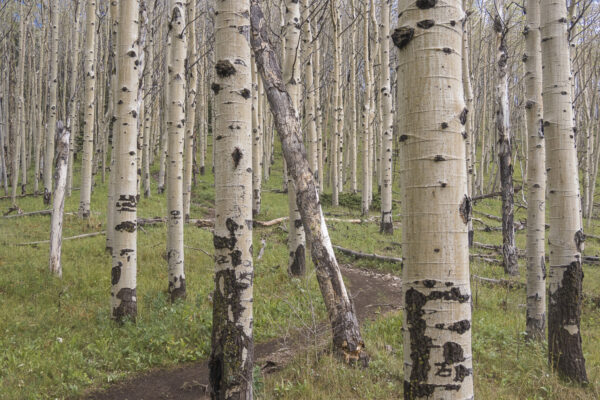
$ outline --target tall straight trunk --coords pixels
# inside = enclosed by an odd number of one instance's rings
[[[350,104],[350,141],[349,145],[350,159],[350,188],[352,193],[357,193],[357,166],[358,162],[357,157],[358,149],[357,137],[358,129],[358,120],[357,99],[358,93],[356,76],[357,72],[357,65],[356,61],[357,57],[358,23],[354,22],[351,28],[350,53],[350,94],[349,98]],[[357,15],[354,0],[351,0],[352,16],[353,21],[357,21]]]
[[[332,329],[334,352],[344,356],[346,361],[367,361],[367,356],[364,350],[364,342],[361,335],[353,303],[345,287],[333,249],[319,200],[318,190],[309,167],[302,139],[299,117],[294,107],[292,99],[285,87],[278,58],[268,38],[267,23],[257,0],[252,0],[251,9],[251,41],[258,68],[261,74],[277,131],[281,140],[283,153],[288,162],[290,174],[294,180],[299,208],[309,244],[318,282],[322,293]]]
[[[213,123],[216,152],[219,156],[215,161],[215,226],[214,230],[215,268],[213,303],[212,348],[209,364],[212,398],[222,400],[228,399],[251,400],[253,396],[252,386],[253,358],[253,274],[252,243],[252,86],[249,36],[249,0],[223,0],[215,4],[215,80],[212,86],[215,96],[216,119]]]
[[[528,156],[527,181],[528,192],[527,227],[527,308],[526,330],[529,337],[540,341],[545,339],[546,317],[546,277],[545,254],[545,211],[546,177],[545,145],[543,124],[542,89],[542,70],[540,24],[540,0],[526,0],[526,24],[524,32],[526,43],[525,63],[526,73],[525,79],[527,132],[528,138]]]
[[[186,117],[185,120],[184,163],[183,184],[183,201],[184,217],[189,218],[190,212],[192,185],[192,177],[195,135],[196,100],[197,74],[195,62],[197,56],[196,41],[196,32],[195,28],[196,22],[195,1],[187,1],[187,26],[185,34],[188,36],[187,59],[187,92],[185,112]]]
[[[310,23],[310,5],[308,0],[302,0],[303,40],[303,47],[306,58],[305,74],[306,96],[306,122],[307,128],[308,156],[309,166],[318,185],[318,141],[316,120],[315,95],[316,88],[315,88],[313,64],[313,56],[314,48],[311,24]]]
[[[496,36],[496,56],[495,61],[496,65],[495,108],[495,128],[497,136],[498,163],[501,181],[502,203],[503,264],[505,272],[511,275],[517,275],[519,271],[514,226],[514,197],[512,155],[512,136],[510,122],[507,62],[508,64],[508,53],[507,40],[508,28],[504,14],[505,0],[499,0],[495,8],[497,12],[494,18],[494,29]]]
[[[54,158],[55,132],[57,117],[57,91],[58,69],[58,45],[59,41],[58,26],[59,0],[51,0],[51,7],[50,9],[51,19],[50,23],[52,32],[50,51],[49,74],[48,86],[49,88],[49,113],[46,128],[46,135],[44,159],[44,171],[43,175],[44,181],[44,204],[50,204],[52,188],[52,166]]]
[[[79,29],[79,12],[78,1],[76,1],[74,7],[74,24],[71,42],[71,65],[69,111],[67,124],[67,128],[71,134],[69,137],[69,152],[67,166],[68,173],[67,182],[66,194],[69,198],[72,193],[73,172],[74,138],[78,128],[79,112],[77,90],[77,86],[79,75],[79,38],[80,34]],[[35,178],[36,192],[37,190],[37,175]],[[35,157],[37,162],[39,154]],[[36,165],[35,169],[37,172],[38,168]],[[40,148],[36,144],[36,149]]]
[[[114,239],[115,197],[117,181],[116,160],[119,148],[118,144],[119,134],[117,116],[119,92],[118,81],[118,57],[117,50],[119,22],[119,4],[117,0],[111,0],[109,11],[111,27],[111,49],[113,63],[111,66],[111,80],[114,86],[110,89],[113,91],[113,100],[115,104],[113,107],[113,122],[111,125],[112,141],[112,145],[109,180],[108,185],[106,244],[106,251],[112,252]]]
[[[69,138],[70,134],[60,121],[57,127],[58,136],[55,184],[53,200],[53,207],[51,217],[50,240],[49,263],[49,268],[51,273],[62,279],[61,251],[62,243],[62,231],[64,207],[65,193],[67,177],[67,168],[69,149]]]
[[[6,113],[5,113],[4,109],[6,102],[4,92],[0,92],[0,183],[4,189],[5,195],[8,195],[7,163],[6,161],[5,144],[5,135],[7,123]],[[0,74],[0,81],[3,77]]]
[[[474,111],[473,102],[473,90],[471,80],[471,74],[469,62],[470,52],[468,32],[470,31],[468,13],[463,24],[462,53],[462,77],[464,89],[464,94],[467,113],[463,117],[465,120],[465,131],[466,138],[465,142],[466,150],[467,184],[468,195],[472,198],[473,194],[474,160],[472,150],[475,139],[473,133],[473,123],[472,125]],[[474,232],[472,219],[468,224],[469,246],[473,245]],[[463,9],[467,12],[472,2],[469,0],[463,0]]]
[[[468,221],[471,217],[471,202],[468,196],[463,114],[465,107],[461,68],[462,30],[459,24],[464,17],[461,0],[443,2],[417,1],[416,5],[408,0],[401,0],[399,26],[391,36],[397,48],[403,89],[411,95],[405,96],[400,108],[403,132],[401,137],[403,200],[403,236],[404,356],[404,399],[474,399],[471,340],[471,297],[469,275]]]
[[[315,39],[314,48],[314,60],[315,64],[314,73],[315,98],[316,110],[316,119],[317,139],[318,145],[317,149],[318,165],[318,177],[317,181],[319,194],[323,193],[324,183],[323,144],[323,120],[321,100],[321,70],[320,39],[318,34]]]
[[[139,74],[142,69],[139,59],[140,55],[138,40],[139,12],[139,0],[120,0],[118,13],[119,26],[117,51],[118,61],[117,81],[118,93],[115,120],[117,139],[115,149],[115,182],[114,217],[113,221],[114,229],[111,278],[111,316],[118,321],[128,318],[135,319],[137,314],[136,276],[137,269],[137,146],[139,103],[138,95]]]
[[[252,77],[252,156],[253,197],[252,210],[253,218],[257,216],[260,212],[261,206],[262,166],[262,134],[260,118],[259,99],[260,86],[259,84],[254,57],[252,57],[251,71]]]
[[[382,139],[381,170],[382,177],[381,194],[381,215],[380,232],[387,234],[393,234],[392,208],[392,157],[393,135],[393,125],[390,68],[390,38],[389,34],[390,28],[390,0],[384,0],[382,3],[381,16],[382,14],[382,28],[381,59],[382,61],[381,65],[382,85],[380,90],[382,107],[382,122],[383,135]]]
[[[148,93],[145,105],[146,108],[144,114],[143,126],[144,132],[142,154],[142,170],[143,192],[145,198],[151,197],[151,186],[150,173],[152,132],[155,107],[155,103],[159,97],[151,94],[154,90],[154,78],[153,74],[154,66],[154,27],[149,36],[149,41],[148,50],[146,54],[148,58],[147,65],[147,74],[145,78],[145,86]]]
[[[96,108],[96,53],[95,49],[96,45],[96,0],[88,0],[86,10],[86,24],[87,26],[85,40],[85,64],[84,68],[85,80],[84,105],[85,105],[83,141],[83,149],[81,173],[80,199],[78,213],[80,218],[89,218],[90,214],[90,207],[92,184],[92,163],[94,147],[93,139],[94,135]]]
[[[363,22],[363,34],[364,44],[363,48],[364,66],[363,70],[365,83],[365,90],[363,102],[362,128],[362,143],[363,147],[362,168],[362,214],[366,216],[369,212],[370,204],[369,191],[370,179],[370,133],[371,129],[370,124],[370,99],[372,95],[371,90],[369,46],[369,20],[366,16],[368,7],[365,2]]]
[[[168,221],[167,244],[168,276],[169,280],[168,289],[172,301],[186,297],[186,288],[184,268],[184,235],[183,178],[183,163],[184,137],[186,129],[186,116],[185,112],[186,96],[186,75],[185,66],[187,50],[186,36],[184,30],[186,26],[185,8],[182,1],[170,0],[169,5],[169,30],[167,50],[168,82],[166,90],[167,112],[167,130],[169,145],[169,149],[167,157],[167,207]]]
[[[581,223],[581,210],[576,149],[575,145],[571,91],[571,70],[567,32],[566,1],[541,0],[541,39],[543,79],[542,88],[544,119],[544,133],[547,139],[546,153],[548,177],[548,192],[550,212],[549,251],[550,249],[548,339],[549,364],[561,374],[577,382],[587,382],[587,376],[582,348],[582,338],[580,328],[583,273],[581,259],[585,238]]]
[[[25,147],[25,103],[24,82],[25,60],[25,38],[26,32],[25,30],[26,18],[24,18],[24,11],[23,2],[20,2],[20,7],[19,12],[21,17],[19,24],[20,31],[19,38],[19,66],[17,76],[17,133],[13,139],[14,145],[13,149],[12,170],[12,185],[11,200],[13,205],[16,204],[16,200],[20,163],[23,156],[21,149]]]
[[[287,90],[290,94],[297,114],[299,115],[299,110],[301,91],[302,87],[300,70],[301,60],[299,49],[301,32],[299,23],[300,17],[300,5],[298,0],[286,0],[286,7],[285,20],[286,24],[285,39],[285,53],[284,80]],[[293,179],[288,173],[283,177],[288,179],[287,189],[288,191],[289,218],[288,251],[289,251],[288,270],[291,275],[298,276],[304,275],[306,268],[306,259],[305,250],[306,242],[305,233],[297,203],[296,196],[296,190]],[[285,164],[286,170],[290,167]]]
[[[340,66],[341,62],[340,39],[340,28],[341,20],[337,9],[338,5],[337,1],[331,1],[331,15],[333,31],[333,53],[334,57],[333,66],[333,99],[332,103],[333,109],[333,133],[330,140],[331,145],[329,147],[331,158],[330,170],[331,176],[332,198],[332,206],[339,206],[339,172],[338,163],[341,134],[340,128],[341,112],[341,106],[340,102],[341,96],[341,81]]]

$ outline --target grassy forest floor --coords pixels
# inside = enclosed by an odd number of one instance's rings
[[[54,279],[48,272],[48,244],[19,246],[17,244],[49,239],[49,215],[0,219],[0,392],[0,399],[76,399],[124,380],[160,368],[171,368],[205,360],[210,352],[212,274],[214,261],[201,250],[213,253],[212,236],[209,230],[191,225],[185,226],[187,300],[170,305],[166,294],[167,276],[165,255],[166,229],[165,224],[145,227],[138,232],[138,321],[118,327],[109,317],[110,257],[105,250],[105,236],[63,241],[63,280]],[[584,388],[559,380],[547,367],[546,345],[525,342],[525,289],[485,285],[473,279],[473,345],[475,390],[477,399],[600,399],[600,265],[584,265],[583,344],[590,384]],[[375,319],[363,322],[362,329],[372,361],[368,369],[344,366],[322,349],[309,347],[301,351],[282,370],[267,374],[255,367],[255,394],[258,399],[400,399],[403,385],[402,311],[387,312],[383,305],[375,314]],[[311,264],[305,279],[290,279],[287,273],[286,233],[284,224],[267,228],[254,228],[254,249],[260,249],[262,238],[266,241],[264,256],[255,264],[254,309],[255,341],[263,344],[275,338],[290,337],[301,328],[327,319]],[[396,230],[392,237],[379,234],[378,205],[375,201],[371,221],[360,224],[333,222],[328,224],[333,244],[364,252],[401,257],[401,230],[397,202],[394,210]],[[63,236],[102,231],[105,220],[107,189],[98,174],[92,198],[92,217],[84,222],[75,215],[65,215]],[[278,158],[270,179],[264,184],[262,211],[257,220],[269,220],[287,215],[287,195],[281,192],[281,162]],[[191,218],[211,217],[214,205],[213,175],[198,176],[192,200]],[[166,216],[166,201],[153,185],[152,198],[140,200],[138,217]],[[327,195],[323,199],[326,212],[341,218],[358,218],[360,214],[359,196],[344,195],[340,198],[345,205],[334,209],[327,205]],[[354,267],[401,275],[401,265],[340,256],[340,261]],[[500,200],[490,199],[477,203],[475,216],[490,226],[500,226],[499,222],[477,213],[500,215]],[[506,278],[501,266],[473,259],[470,273],[491,278]],[[484,232],[476,222],[475,242],[501,245],[501,231]],[[26,212],[44,209],[41,197],[18,198],[18,205]],[[65,204],[65,212],[77,213],[79,192],[75,191]],[[588,238],[585,255],[600,254],[600,242]],[[600,223],[595,219],[585,232],[600,235]],[[517,231],[518,248],[525,249],[525,230]],[[521,258],[519,282],[525,282],[525,260]],[[0,212],[5,213],[11,205],[10,200],[0,200]],[[526,210],[519,208],[515,220],[525,220]],[[315,335],[326,341],[329,330],[319,330]],[[487,253],[484,249],[473,248],[472,253]],[[74,187],[79,182],[77,164]],[[395,201],[400,199],[395,188]]]

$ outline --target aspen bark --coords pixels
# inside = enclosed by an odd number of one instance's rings
[[[188,39],[187,54],[187,92],[185,112],[186,119],[185,120],[184,161],[183,184],[183,209],[185,218],[189,218],[190,212],[192,185],[192,177],[195,135],[196,98],[197,76],[196,67],[192,65],[197,57],[195,21],[196,15],[196,11],[195,1],[188,0],[187,5],[187,21],[186,34]]]
[[[294,108],[299,116],[300,97],[302,88],[300,78],[300,65],[301,63],[299,49],[300,49],[300,5],[298,0],[286,0],[285,26],[286,24],[285,47],[284,82],[293,102]],[[306,259],[305,250],[306,242],[305,233],[297,203],[296,195],[296,191],[293,179],[289,173],[287,175],[288,182],[287,186],[290,217],[289,221],[288,246],[289,253],[288,270],[291,275],[298,276],[304,275],[306,268]],[[286,170],[290,169],[286,162]]]
[[[392,162],[393,128],[391,87],[390,70],[390,38],[389,34],[390,28],[390,0],[384,0],[382,3],[381,15],[382,13],[382,30],[381,57],[382,63],[381,67],[382,79],[381,77],[382,84],[380,92],[382,105],[382,126],[383,130],[381,160],[382,185],[381,186],[381,215],[380,232],[387,234],[393,234],[392,207]]]
[[[548,238],[550,254],[549,263],[549,295],[548,338],[549,364],[560,374],[577,382],[587,382],[587,376],[582,348],[582,340],[580,328],[583,273],[581,259],[585,238],[581,223],[581,208],[574,131],[571,92],[571,70],[567,32],[566,4],[564,0],[540,0],[542,65],[543,77],[542,90],[548,178],[549,217],[550,229]]]
[[[351,0],[352,18],[354,22],[351,28],[350,53],[350,94],[349,98],[350,104],[350,141],[349,145],[350,159],[350,189],[352,193],[358,193],[357,185],[358,145],[357,141],[358,125],[358,120],[357,97],[358,95],[356,73],[357,75],[357,50],[358,30],[357,15],[354,0]]]
[[[64,128],[63,124],[59,121],[57,125],[57,152],[56,169],[55,184],[53,200],[53,208],[51,217],[50,240],[49,270],[58,277],[62,279],[61,251],[62,241],[62,231],[64,208],[65,193],[67,178],[67,167],[69,151],[69,142],[70,132]]]
[[[319,193],[308,164],[301,134],[300,122],[291,97],[286,89],[277,56],[268,38],[266,22],[257,0],[251,0],[251,41],[258,68],[261,75],[272,112],[275,125],[282,143],[283,153],[288,162],[290,174],[294,180],[299,208],[309,243],[318,281],[326,306],[333,333],[333,344],[335,352],[344,356],[347,361],[361,361],[366,362],[368,357],[364,351],[364,342],[361,335],[353,303],[345,287],[333,249],[319,200]]]
[[[107,216],[106,250],[111,253],[113,248],[115,205],[115,197],[117,180],[116,171],[116,154],[119,150],[118,141],[119,137],[118,130],[117,114],[119,90],[118,83],[118,56],[117,52],[119,20],[119,4],[117,0],[111,0],[109,9],[111,28],[111,48],[113,64],[111,67],[111,80],[113,83],[113,100],[115,104],[113,108],[113,122],[111,126],[112,134],[112,145],[110,171],[108,187]]]
[[[50,204],[52,188],[52,167],[54,156],[55,136],[55,130],[57,119],[57,90],[58,68],[58,44],[59,40],[58,33],[58,24],[59,0],[51,0],[51,20],[50,22],[52,33],[50,52],[49,73],[49,79],[48,83],[49,93],[49,112],[47,121],[44,160],[44,171],[43,175],[44,181],[44,204]]]
[[[308,0],[302,0],[303,40],[303,48],[306,55],[305,77],[306,93],[306,121],[307,129],[308,155],[309,167],[318,185],[320,185],[318,178],[318,143],[316,119],[315,98],[315,88],[313,64],[313,55],[314,49],[312,31],[310,21],[310,5]]]
[[[363,105],[362,124],[362,143],[363,147],[362,168],[362,214],[366,216],[369,212],[370,204],[370,192],[369,188],[370,182],[370,133],[371,129],[370,124],[370,117],[371,113],[370,109],[371,87],[369,47],[369,20],[366,16],[368,6],[365,2],[364,8],[363,25],[363,34],[364,44],[363,48],[365,89]]]
[[[340,68],[341,59],[340,42],[340,28],[341,20],[337,9],[338,5],[338,1],[330,1],[331,11],[331,16],[333,31],[333,51],[334,55],[333,66],[333,99],[332,103],[333,111],[333,134],[330,140],[330,148],[331,162],[330,166],[332,195],[332,206],[339,206],[339,176],[338,159],[340,156],[339,152],[341,136],[340,125],[341,113],[340,102],[341,95]]]
[[[139,104],[138,97],[139,76],[142,67],[139,63],[138,27],[139,23],[139,0],[120,0],[119,5],[119,26],[117,52],[118,60],[117,84],[119,88],[115,119],[116,128],[115,167],[114,229],[111,278],[111,316],[118,321],[128,318],[135,319],[137,314],[136,276],[137,268],[137,144]]]
[[[73,172],[74,150],[74,136],[78,129],[79,112],[77,90],[77,86],[79,75],[79,38],[80,34],[79,29],[79,0],[74,3],[74,24],[71,42],[72,43],[71,62],[70,90],[69,113],[67,124],[67,128],[72,134],[70,135],[69,152],[67,167],[67,183],[66,194],[69,198],[72,193]],[[36,174],[34,182],[36,193],[37,191],[37,174],[38,168],[37,164],[35,168]],[[36,162],[39,162],[39,146],[36,144]]]
[[[252,56],[251,72],[252,76],[252,136],[253,134],[252,147],[253,195],[253,206],[252,210],[253,218],[257,216],[260,212],[261,206],[262,167],[262,134],[260,118],[259,101],[259,97],[260,87],[258,79],[254,57]]]
[[[406,93],[400,107],[402,126],[401,144],[403,200],[403,291],[405,308],[404,315],[404,399],[473,399],[473,381],[471,339],[471,298],[469,278],[468,222],[471,211],[471,204],[466,185],[467,179],[463,115],[465,108],[461,69],[462,33],[461,24],[465,17],[461,0],[442,2],[419,0],[415,3],[405,0],[400,3],[399,26],[391,36],[398,50],[401,85]]]
[[[526,46],[526,52],[524,56],[526,72],[525,76],[527,133],[528,137],[528,157],[527,180],[528,191],[527,228],[527,309],[526,329],[529,337],[540,341],[545,339],[546,323],[546,277],[545,254],[545,198],[546,192],[545,145],[543,124],[541,39],[540,32],[540,0],[526,0],[526,23],[524,31]]]
[[[504,0],[499,0],[495,8],[497,12],[494,18],[494,29],[496,36],[496,60],[495,113],[495,128],[497,136],[498,164],[500,173],[502,197],[503,255],[503,263],[505,272],[511,275],[518,275],[518,263],[514,227],[514,197],[512,155],[512,136],[510,122],[508,90],[508,73],[507,69],[508,57],[507,37],[508,31],[504,14]]]
[[[213,238],[215,250],[215,288],[213,296],[212,350],[209,362],[212,398],[221,400],[228,399],[251,400],[253,396],[252,388],[253,354],[253,306],[252,213],[252,86],[249,38],[249,0],[224,0],[216,3],[215,30],[215,80],[211,87],[215,95],[216,119],[214,123],[215,153],[219,155],[215,160],[215,225]]]
[[[168,110],[167,115],[168,152],[167,157],[167,209],[168,217],[167,252],[169,283],[168,288],[172,301],[186,297],[186,288],[184,268],[184,234],[183,179],[183,162],[184,138],[186,127],[185,113],[186,93],[185,64],[187,50],[186,36],[184,30],[186,24],[185,9],[182,1],[170,0],[169,5],[169,17],[168,52],[167,59],[168,81],[166,97]]]
[[[469,57],[470,53],[468,32],[470,31],[469,24],[469,14],[466,14],[466,18],[463,24],[462,55],[462,76],[464,88],[464,94],[467,113],[463,118],[466,118],[465,129],[465,135],[467,178],[467,187],[469,196],[472,197],[473,193],[474,161],[472,155],[472,150],[474,139],[472,122],[473,118],[473,91],[471,81],[471,74],[469,62]],[[474,234],[473,227],[473,222],[469,221],[468,227],[469,241],[469,246],[472,246]],[[471,2],[467,3],[467,0],[463,0],[463,8],[466,13],[470,11],[468,6]]]
[[[12,172],[11,176],[12,180],[12,184],[11,200],[13,205],[16,204],[16,199],[19,174],[19,168],[23,157],[22,150],[25,146],[25,120],[24,81],[25,59],[25,23],[26,19],[24,16],[23,2],[20,2],[20,6],[19,11],[20,15],[19,30],[20,28],[19,41],[19,66],[17,76],[17,126],[18,131],[13,140],[14,143],[12,165]]]
[[[85,87],[84,100],[85,110],[83,126],[84,127],[83,138],[80,197],[78,213],[80,218],[89,218],[90,214],[90,207],[92,184],[92,163],[94,147],[93,143],[96,111],[96,53],[95,49],[96,45],[96,0],[87,0],[86,16],[85,57],[84,76],[85,74]]]

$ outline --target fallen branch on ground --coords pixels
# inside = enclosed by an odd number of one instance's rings
[[[353,256],[357,258],[364,258],[373,259],[386,262],[398,263],[402,263],[402,258],[391,257],[374,254],[371,254],[359,252],[349,249],[341,247],[342,246],[332,245],[334,249],[346,254]]]
[[[495,191],[497,192],[494,192],[482,195],[472,197],[472,202],[477,202],[477,201],[489,198],[501,196],[503,192],[499,191]],[[518,193],[521,189],[522,191],[522,186],[518,186],[514,188],[514,193]]]
[[[69,237],[65,237],[61,239],[64,241],[67,240],[71,240],[85,238],[97,236],[106,234],[106,231],[101,231],[99,232],[95,232],[78,235]],[[41,244],[50,243],[50,240],[42,240],[44,241],[39,241],[23,243],[16,244],[16,246],[21,246],[36,245]]]
[[[502,279],[496,279],[479,276],[474,274],[470,276],[474,279],[488,284],[504,286],[505,287],[518,289],[521,288],[525,288],[526,286],[524,283],[517,281]]]

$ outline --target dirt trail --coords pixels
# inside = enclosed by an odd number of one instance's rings
[[[207,393],[208,385],[208,365],[205,361],[198,363],[185,365],[170,369],[161,369],[137,376],[114,385],[106,390],[86,395],[82,399],[93,400],[198,400],[210,399]],[[374,318],[378,312],[385,312],[400,308],[402,300],[401,287],[401,282],[398,277],[388,274],[382,274],[354,268],[342,267],[342,272],[348,284],[360,322]],[[302,334],[293,339],[276,339],[268,342],[255,345],[255,364],[261,367],[263,373],[270,373],[279,370],[294,357],[294,355],[313,342],[310,335]],[[318,330],[327,330],[328,326],[323,324]],[[330,335],[325,335],[328,341]]]

